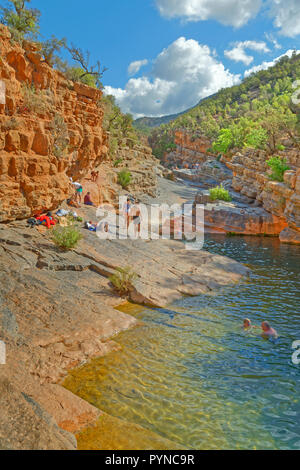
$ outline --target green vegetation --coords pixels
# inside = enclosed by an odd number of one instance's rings
[[[52,135],[53,143],[53,153],[57,158],[61,158],[66,156],[69,142],[68,128],[63,118],[60,114],[56,113],[50,125]]]
[[[127,189],[131,182],[131,174],[130,172],[125,170],[121,170],[119,174],[118,175],[118,182],[122,187],[123,189]]]
[[[222,184],[221,185],[214,188],[210,189],[210,199],[213,201],[220,200],[228,202],[232,201],[232,199],[229,193],[229,191],[224,188]]]
[[[138,276],[130,267],[127,267],[123,268],[117,268],[114,274],[108,278],[110,281],[114,287],[114,288],[121,296],[126,295],[129,293],[135,280],[139,277]]]
[[[295,53],[291,58],[283,57],[273,67],[254,74],[244,80],[241,84],[222,90],[215,95],[204,100],[196,106],[172,121],[152,130],[149,138],[149,142],[156,156],[161,158],[168,149],[173,150],[175,132],[179,130],[189,134],[192,141],[200,136],[206,137],[212,141],[212,150],[216,155],[229,153],[237,149],[250,148],[266,150],[271,155],[285,148],[283,141],[287,139],[295,146],[299,148],[300,144],[300,114],[299,107],[293,104],[291,98],[294,92],[293,83],[300,75],[300,56]]]
[[[79,82],[94,88],[103,89],[102,78],[107,69],[98,61],[94,64],[90,64],[90,53],[73,44],[68,45],[66,38],[59,39],[52,35],[50,39],[41,41],[39,34],[39,24],[40,14],[39,10],[28,8],[31,0],[7,0],[9,6],[0,8],[0,21],[8,27],[12,34],[13,38],[21,43],[25,39],[34,40],[42,57],[48,65],[57,69],[64,74],[69,81],[68,88],[73,90],[74,82]],[[109,136],[109,154],[112,160],[116,160],[118,149],[127,147],[132,148],[138,143],[138,137],[133,125],[133,117],[129,114],[123,114],[112,96],[103,96],[97,104],[104,110],[104,121],[103,125]],[[23,86],[23,105],[21,112],[43,113],[54,109],[54,97],[49,90],[38,90],[32,85],[26,82]],[[54,134],[54,154],[58,157],[62,157],[67,149],[68,138],[67,129],[63,121],[56,116],[51,124]],[[71,62],[62,59],[60,55],[63,49],[67,50],[71,58]]]
[[[95,77],[90,75],[83,75],[83,69],[79,67],[75,67],[63,66],[65,67],[60,67],[60,70],[65,74],[68,79],[74,82],[80,82],[91,87],[96,88],[97,88],[97,82]]]
[[[39,25],[40,11],[36,9],[27,8],[27,4],[30,4],[31,0],[8,0],[8,7],[0,7],[1,17],[1,22],[7,26],[8,26],[12,34],[13,40],[20,41],[26,37],[30,38],[34,38],[38,35],[39,31]]]
[[[73,61],[78,63],[80,67],[71,67],[70,71],[74,74],[73,81],[80,81],[86,84],[97,88],[102,89],[103,87],[101,80],[104,74],[107,70],[106,66],[102,68],[99,60],[95,65],[90,65],[90,55],[89,51],[84,52],[83,50],[77,47],[72,44],[71,47],[66,46],[67,49],[71,56]]]
[[[71,250],[77,246],[78,242],[82,239],[82,235],[77,226],[71,223],[70,223],[66,227],[58,225],[53,228],[51,232],[51,239],[57,246],[66,251]]]
[[[26,83],[22,85],[23,105],[23,111],[27,112],[42,113],[42,114],[48,111],[53,103],[54,98],[51,91],[47,90],[37,90],[34,85],[30,85]]]
[[[223,153],[227,153],[228,150],[233,147],[234,143],[233,133],[232,133],[231,129],[222,129],[219,134],[217,140],[213,143],[213,147],[212,148],[215,153],[219,153],[219,152]]]
[[[107,96],[103,96],[98,105],[103,108],[104,114],[103,126],[109,135],[109,152],[111,159],[115,159],[119,148],[127,146],[133,147],[134,145],[138,143],[138,138],[135,130],[133,127],[133,117],[129,114],[123,114],[120,109],[116,104],[114,96],[109,95]]]
[[[51,39],[49,39],[45,41],[40,43],[40,50],[43,56],[46,63],[50,66],[59,66],[61,62],[60,61],[58,57],[59,52],[60,53],[61,49],[66,47],[66,39],[64,38],[60,40],[58,39],[53,35],[52,35]]]
[[[124,159],[120,158],[116,160],[115,160],[113,164],[113,165],[116,169],[123,161],[123,160]]]
[[[19,121],[15,118],[14,117],[10,119],[1,125],[4,130],[14,130],[18,129],[19,125]]]
[[[158,158],[162,158],[166,152],[170,152],[176,149],[174,138],[174,134],[168,128],[164,129],[159,128],[155,129],[149,138],[149,142],[153,150],[153,154]]]
[[[172,115],[159,117],[154,118],[144,117],[136,119],[133,124],[135,128],[143,134],[147,135],[151,132],[151,128],[158,127],[163,124],[167,124],[178,117],[184,113],[180,113]]]
[[[74,82],[81,82],[90,86],[102,89],[103,87],[101,80],[107,68],[101,66],[100,61],[93,65],[90,64],[90,53],[79,48],[73,45],[68,46],[66,38],[57,39],[53,34],[51,38],[44,41],[38,41],[40,28],[39,21],[41,14],[39,10],[26,7],[31,3],[31,0],[7,0],[9,6],[5,7],[0,7],[1,16],[0,21],[9,28],[12,35],[13,40],[22,43],[23,39],[35,40],[39,48],[40,52],[47,64],[58,69],[67,76],[68,79]],[[66,49],[69,53],[73,63],[79,64],[76,66],[62,60],[59,55],[62,49]]]
[[[287,160],[278,156],[272,156],[267,162],[268,166],[271,168],[272,172],[270,176],[269,176],[271,180],[281,182],[285,181],[284,180],[284,175],[285,171],[289,170],[290,168],[287,164]]]

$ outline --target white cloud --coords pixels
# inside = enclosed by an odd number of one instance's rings
[[[244,49],[239,47],[235,47],[231,50],[228,50],[224,51],[225,56],[231,60],[235,61],[236,62],[242,62],[246,65],[250,65],[253,61],[255,57],[247,55]]]
[[[280,29],[280,34],[289,37],[294,37],[300,34],[300,0],[156,0],[157,7],[161,15],[166,18],[180,18],[189,21],[196,21],[215,20],[225,25],[233,26],[237,28],[244,26],[251,19],[255,18],[263,6],[266,7],[266,11],[274,20],[274,25]]]
[[[258,72],[262,70],[266,70],[271,67],[275,65],[281,58],[286,56],[290,58],[291,58],[294,52],[294,50],[288,50],[287,52],[281,55],[272,61],[265,61],[261,64],[257,66],[255,66],[250,69],[246,70],[244,74],[245,78],[246,78],[252,74]],[[296,53],[299,54],[300,54],[300,50],[297,50]]]
[[[278,49],[282,49],[281,43],[280,45],[277,39],[276,39],[272,33],[265,33],[265,36],[267,40],[268,41],[273,44],[274,48],[278,50]]]
[[[229,58],[227,59],[233,60],[236,62],[242,62],[246,65],[250,65],[253,61],[254,57],[246,54],[246,49],[250,49],[257,52],[265,53],[270,52],[270,50],[265,42],[261,41],[246,41],[242,42],[237,42],[233,48],[229,51],[224,51],[225,56]]]
[[[156,3],[161,15],[167,18],[174,18],[178,17],[186,19],[188,21],[201,21],[211,19],[215,19],[223,24],[238,27],[245,25],[248,21],[256,16],[260,9],[262,4],[262,0],[176,0],[156,0]]]
[[[217,60],[213,53],[207,45],[202,45],[194,40],[187,40],[182,36],[160,53],[154,61],[152,72],[152,78],[145,76],[138,78],[131,78],[123,89],[105,88],[105,93],[114,95],[123,112],[129,112],[136,116],[158,116],[177,113],[197,104],[201,99],[215,93],[220,89],[239,83],[241,75],[235,75],[226,70],[223,64]]]
[[[130,64],[128,68],[128,72],[129,76],[131,76],[135,75],[139,72],[142,67],[148,64],[148,60],[146,59],[143,60],[135,61]]]
[[[254,57],[246,54],[245,50],[248,49],[258,52],[263,53],[267,53],[271,51],[267,46],[265,42],[251,41],[245,41],[236,43],[233,49],[224,51],[225,56],[234,61],[238,62],[242,62],[248,66],[254,61]]]
[[[274,23],[276,27],[280,28],[280,33],[285,36],[290,37],[294,37],[300,34],[300,0],[270,0],[269,2],[271,6],[271,15],[275,18]]]

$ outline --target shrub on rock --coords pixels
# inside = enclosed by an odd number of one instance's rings
[[[129,171],[123,170],[119,173],[118,177],[118,181],[120,185],[121,185],[123,189],[127,189],[131,182],[131,174]]]
[[[232,201],[232,199],[229,193],[229,191],[224,188],[222,184],[221,185],[214,188],[210,189],[210,199],[213,201],[220,200],[228,202]]]
[[[117,268],[114,274],[108,278],[110,281],[114,287],[114,288],[121,296],[126,295],[129,293],[133,283],[138,277],[138,276],[135,272],[134,273],[130,267],[127,267],[123,268]]]
[[[66,251],[70,250],[76,247],[78,243],[82,238],[82,235],[77,226],[73,224],[70,224],[66,226],[59,226],[54,227],[51,233],[51,238],[54,243],[59,247]]]

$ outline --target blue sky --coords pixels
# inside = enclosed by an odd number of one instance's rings
[[[115,95],[123,111],[130,112],[136,116],[169,114],[181,111],[196,104],[199,100],[223,87],[236,83],[253,67],[272,61],[289,50],[300,49],[300,0],[87,0],[32,0],[31,5],[41,10],[41,33],[46,38],[53,34],[62,37],[91,52],[91,61],[99,61],[109,69],[103,79],[107,92]],[[130,75],[127,70],[132,62]]]

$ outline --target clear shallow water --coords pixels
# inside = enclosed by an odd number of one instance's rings
[[[64,386],[111,415],[140,426],[189,449],[300,449],[300,367],[291,363],[292,342],[300,339],[300,247],[280,245],[277,239],[210,236],[205,247],[209,251],[229,256],[250,266],[252,270],[251,280],[241,285],[229,287],[215,294],[182,299],[169,309],[151,309],[128,305],[125,310],[143,321],[144,325],[118,336],[117,341],[123,349],[97,360],[71,374]],[[275,344],[260,337],[259,330],[253,334],[247,334],[241,329],[242,319],[248,316],[258,327],[263,320],[269,320],[281,336]],[[133,440],[139,441],[139,449],[144,447],[138,432]]]

